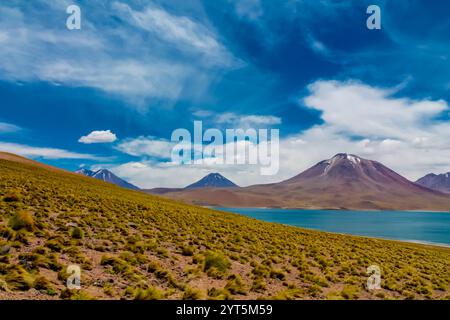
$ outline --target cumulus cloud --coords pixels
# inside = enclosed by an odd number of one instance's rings
[[[117,139],[116,135],[109,130],[101,130],[97,131],[93,131],[87,135],[86,136],[82,136],[78,141],[78,142],[86,144],[101,143],[110,143],[116,141]]]
[[[0,151],[8,152],[24,156],[33,158],[56,159],[83,159],[99,161],[104,161],[108,158],[99,157],[94,155],[74,152],[68,151],[63,149],[40,147],[35,147],[22,144],[10,143],[4,142],[0,142]]]

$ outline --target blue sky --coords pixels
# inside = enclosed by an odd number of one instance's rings
[[[338,152],[350,152],[382,162],[413,180],[429,172],[450,171],[449,126],[450,74],[450,25],[448,1],[336,1],[274,0],[156,1],[83,1],[47,0],[25,1],[5,0],[0,5],[0,150],[19,153],[72,171],[83,165],[92,168],[106,167],[141,187],[184,186],[212,171],[218,171],[242,185],[276,181],[289,177]],[[169,166],[171,132],[178,128],[192,129],[194,120],[202,120],[205,127],[224,129],[239,127],[280,128],[280,173],[273,177],[261,176],[253,166]],[[82,14],[82,30],[66,30],[66,7],[71,4],[79,4]],[[366,8],[371,3],[381,7],[382,30],[366,29]],[[99,131],[96,143],[87,143],[94,131]]]

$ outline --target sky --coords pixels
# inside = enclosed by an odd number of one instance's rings
[[[95,1],[37,0],[33,1],[3,0],[0,4],[0,150],[16,153],[72,171],[82,167],[93,169],[106,168],[139,187],[183,187],[211,172],[219,172],[241,186],[279,181],[293,176],[322,160],[344,152],[379,161],[413,181],[430,172],[441,173],[450,171],[450,22],[448,1],[402,0],[388,1],[308,0],[225,0],[203,1],[165,0]],[[203,128],[216,128],[224,132],[229,128],[279,129],[279,171],[273,175],[262,175],[258,164],[178,164],[171,162],[171,134],[180,127],[193,132],[193,121],[203,121]],[[73,3],[81,8],[81,30],[68,30],[66,8]],[[366,8],[373,3],[381,8],[381,30],[368,30]]]

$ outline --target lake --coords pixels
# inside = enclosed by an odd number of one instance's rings
[[[450,246],[450,213],[438,212],[416,212],[394,211],[355,211],[333,210],[314,210],[280,209],[242,208],[216,208],[216,209],[235,213],[261,220],[305,228],[331,232],[406,241]]]

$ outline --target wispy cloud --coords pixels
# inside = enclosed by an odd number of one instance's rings
[[[217,36],[213,32],[203,25],[185,16],[178,16],[170,13],[155,5],[150,5],[141,11],[134,10],[127,4],[118,2],[114,2],[112,6],[121,16],[132,24],[144,30],[149,32],[154,36],[184,51],[202,54],[215,64],[229,65],[237,62],[224,46],[217,40]]]
[[[7,133],[16,132],[21,130],[21,128],[13,124],[2,122],[0,122],[0,133]]]
[[[59,6],[52,5],[50,1],[38,0],[36,5],[18,5],[13,7],[4,3],[0,4],[0,41],[2,48],[0,52],[0,79],[10,81],[44,81],[73,87],[89,87],[126,97],[134,101],[150,98],[161,99],[176,99],[190,92],[185,87],[201,92],[209,83],[205,80],[219,69],[235,67],[235,58],[217,38],[214,32],[207,27],[186,17],[174,15],[161,8],[152,6],[139,11],[133,9],[126,4],[116,2],[105,12],[105,8],[94,3],[85,3],[82,7],[82,31],[69,31],[61,21],[55,21],[53,17],[62,17],[58,12],[65,8],[62,1]],[[116,20],[118,15],[131,23],[124,23],[119,30],[107,25]],[[48,19],[39,19],[39,10],[47,10]]]
[[[67,150],[54,148],[40,147],[35,147],[27,145],[14,143],[0,142],[0,151],[8,152],[16,154],[33,158],[56,159],[82,159],[100,161],[105,161],[109,158],[95,156],[95,155],[72,152]]]
[[[228,112],[215,114],[210,111],[206,110],[198,110],[193,113],[193,115],[199,118],[208,118],[216,124],[221,125],[225,124],[231,126],[235,128],[245,128],[266,126],[281,125],[282,121],[280,117],[268,115],[245,115],[232,112]]]
[[[225,113],[216,115],[215,122],[221,124],[229,124],[238,127],[264,126],[265,125],[269,126],[272,125],[277,125],[281,124],[281,118],[274,116],[250,115],[241,115],[234,113]]]

